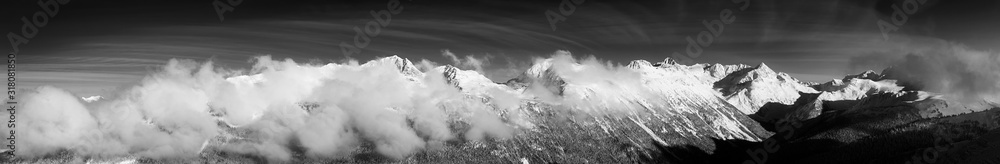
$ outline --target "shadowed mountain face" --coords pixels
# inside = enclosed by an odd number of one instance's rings
[[[844,82],[873,82],[865,79],[890,80],[873,78],[884,76],[870,72],[849,76],[842,80],[835,80],[829,83],[814,85],[821,93],[801,93],[797,100],[792,104],[768,103],[750,116],[767,129],[777,133],[762,142],[751,142],[735,140],[722,141],[726,147],[718,147],[714,153],[683,150],[681,145],[662,148],[673,154],[701,154],[694,157],[684,159],[690,163],[869,163],[986,163],[997,161],[995,156],[989,154],[998,151],[988,147],[998,141],[995,134],[1000,123],[1000,108],[981,108],[978,104],[966,105],[932,96],[928,93],[920,91],[868,92],[856,100],[824,100],[824,95],[837,93],[828,91],[849,89],[858,85],[845,85]],[[942,114],[962,110],[972,110],[964,114]]]
[[[774,71],[764,64],[757,66],[709,64],[681,65],[669,58],[655,63],[638,59],[624,66],[608,64],[592,58],[579,60],[563,50],[548,58],[538,59],[522,75],[503,83],[496,83],[476,71],[412,61],[395,56],[359,63],[315,65],[259,58],[253,71],[218,72],[210,63],[202,64],[189,61],[171,61],[162,72],[148,77],[141,84],[120,94],[99,99],[78,100],[58,88],[44,87],[32,91],[28,97],[25,105],[28,111],[75,113],[51,116],[28,112],[25,116],[36,120],[61,119],[76,126],[23,140],[31,149],[19,149],[17,162],[130,162],[177,163],[200,162],[349,163],[679,163],[901,163],[929,148],[940,154],[955,155],[934,160],[961,163],[993,160],[961,157],[970,156],[979,157],[994,151],[991,146],[1000,110],[965,106],[924,91],[905,90],[880,74],[868,72],[821,84],[800,82],[787,74]],[[37,122],[25,128],[51,126],[46,122]],[[43,143],[56,138],[72,142]],[[965,114],[947,114],[963,110],[973,111]]]

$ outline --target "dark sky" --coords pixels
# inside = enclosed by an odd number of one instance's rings
[[[458,55],[491,56],[491,67],[507,67],[511,63],[526,63],[534,56],[543,57],[558,50],[568,50],[578,56],[591,55],[618,63],[636,59],[659,61],[675,52],[684,53],[688,37],[695,37],[706,28],[701,21],[719,19],[720,10],[731,10],[735,20],[724,29],[695,61],[700,63],[749,64],[767,63],[770,67],[807,81],[824,81],[859,71],[849,68],[851,58],[860,55],[901,55],[912,49],[933,47],[946,42],[965,45],[977,50],[993,50],[1000,45],[1000,0],[928,0],[885,40],[878,25],[879,20],[892,21],[893,4],[902,5],[904,0],[751,0],[746,10],[740,10],[741,5],[729,0],[616,1],[608,0],[586,0],[552,30],[545,12],[549,10],[559,12],[560,0],[518,0],[498,1],[476,0],[449,1],[435,0],[401,0],[402,8],[360,54],[348,56],[361,61],[396,54],[413,60],[426,59],[446,64],[448,60],[440,54],[446,48]],[[252,56],[269,55],[304,62],[315,61],[322,62],[341,61],[348,57],[341,51],[340,43],[354,43],[355,28],[375,20],[369,12],[386,9],[387,0],[364,1],[274,0],[244,0],[220,21],[212,0],[131,0],[71,0],[60,8],[28,43],[19,45],[19,81],[27,86],[57,85],[82,95],[91,95],[137,80],[172,58],[211,60],[224,67],[239,68],[248,66],[247,62]],[[49,1],[7,0],[0,3],[0,31],[21,35],[22,17],[29,18],[43,10],[37,3]],[[500,82],[511,75],[488,75]],[[14,51],[9,42],[2,47]]]

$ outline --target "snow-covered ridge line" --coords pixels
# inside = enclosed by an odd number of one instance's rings
[[[668,57],[663,60],[655,63],[644,60],[634,60],[623,67],[642,72],[641,76],[673,81],[689,85],[707,85],[720,92],[720,96],[739,108],[746,114],[752,114],[765,103],[776,102],[787,104],[793,103],[798,96],[798,92],[811,93],[825,93],[821,99],[827,100],[850,99],[858,99],[871,92],[893,92],[902,89],[891,80],[883,80],[882,75],[869,71],[856,75],[851,75],[822,84],[810,84],[801,82],[785,73],[774,71],[762,62],[758,66],[738,65],[706,64],[680,65]],[[555,63],[556,58],[548,58],[537,61],[519,77],[511,80],[523,84],[536,83],[553,91],[559,95],[567,84],[562,75],[551,67],[565,67],[569,70],[581,70],[591,66],[575,63],[565,64]],[[443,74],[448,83],[458,87],[464,85],[486,87],[499,87],[484,76],[473,71],[462,70],[455,67],[446,65],[433,69]],[[377,65],[389,65],[397,68],[402,74],[412,78],[421,78],[426,73],[419,70],[410,60],[396,56],[390,56],[365,62],[361,67],[369,67]],[[233,84],[252,84],[263,80],[260,75],[242,75],[225,79]],[[523,86],[519,87],[508,82],[509,89],[523,91]]]
[[[721,96],[712,89],[711,80],[722,78],[713,76],[700,65],[691,66],[681,65],[668,58],[654,64],[647,62],[637,61],[629,66],[618,68],[611,66],[574,61],[567,56],[539,60],[521,76],[505,85],[495,83],[477,72],[446,65],[422,71],[416,68],[409,60],[395,56],[390,56],[363,63],[361,67],[384,66],[394,67],[401,73],[420,85],[429,85],[425,81],[440,77],[448,84],[454,86],[464,94],[490,97],[499,94],[509,95],[522,101],[537,99],[552,103],[563,104],[570,103],[573,107],[588,111],[608,114],[646,112],[646,106],[677,107],[686,113],[705,113],[704,108],[710,107],[697,107],[697,103],[713,104],[711,108],[722,108],[730,105],[726,102],[715,101]],[[758,140],[757,134],[747,133],[751,122],[719,118],[736,118],[741,112],[723,113],[710,112],[709,114],[697,114],[718,117],[714,119],[706,118],[706,121],[717,121],[717,130],[706,130],[721,138],[739,138],[749,140]],[[229,77],[226,81],[239,85],[254,84],[268,80],[256,75]],[[701,131],[699,127],[692,127],[686,131]],[[695,104],[681,105],[685,100]],[[694,133],[690,136],[699,136],[704,134]],[[683,97],[675,97],[679,94],[687,95]],[[601,75],[591,74],[598,71]],[[514,85],[525,86],[520,88]]]
[[[634,60],[625,65],[615,65],[595,59],[576,59],[567,52],[560,52],[552,57],[538,60],[520,76],[499,85],[478,72],[447,65],[435,66],[422,62],[419,67],[409,60],[398,56],[380,58],[360,64],[356,62],[321,65],[298,64],[291,61],[263,60],[261,73],[237,76],[217,74],[206,79],[187,77],[193,74],[182,70],[179,79],[147,80],[139,89],[154,89],[147,93],[136,93],[139,105],[130,105],[134,99],[114,100],[105,104],[126,103],[117,107],[138,106],[146,111],[134,113],[140,125],[135,127],[150,133],[183,134],[191,121],[200,121],[199,127],[192,145],[183,149],[196,153],[226,151],[219,148],[236,145],[261,148],[257,143],[304,147],[307,151],[331,151],[322,153],[342,153],[329,148],[352,149],[352,144],[359,141],[377,142],[376,149],[382,155],[396,159],[404,158],[437,143],[454,140],[482,140],[490,137],[502,144],[509,140],[518,140],[510,143],[531,142],[540,138],[563,135],[576,137],[574,131],[585,129],[635,140],[660,139],[669,144],[693,145],[706,150],[713,150],[712,139],[731,139],[759,141],[771,135],[747,115],[756,114],[760,108],[768,103],[793,104],[803,92],[816,98],[806,104],[815,106],[825,100],[859,100],[874,94],[897,93],[903,90],[892,80],[881,79],[881,75],[869,72],[822,84],[803,83],[787,74],[775,71],[763,63],[756,66],[711,64],[681,65],[669,58],[656,62]],[[171,115],[156,117],[160,112],[188,108],[199,109],[185,112],[195,118],[183,121],[172,121]],[[259,149],[260,155],[280,160],[290,158],[292,152],[265,152]],[[303,145],[289,145],[284,141],[289,137],[302,137]],[[799,114],[812,118],[819,113],[811,108],[805,108]],[[159,108],[184,102],[190,106]],[[336,141],[314,140],[318,138],[334,138]],[[850,113],[864,113],[863,108]],[[864,101],[879,101],[883,100],[870,98]],[[567,118],[572,124],[562,124]],[[145,99],[142,94],[154,95]]]

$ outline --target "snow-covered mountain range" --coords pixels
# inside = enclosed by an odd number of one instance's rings
[[[989,106],[964,106],[934,93],[907,89],[889,77],[870,71],[822,83],[801,82],[788,74],[775,71],[765,65],[679,64],[670,58],[655,62],[636,60],[624,65],[611,64],[592,59],[578,59],[563,50],[550,57],[537,60],[520,76],[505,82],[494,82],[479,72],[448,65],[437,66],[414,62],[395,55],[362,63],[307,65],[286,61],[261,60],[251,73],[220,73],[202,69],[183,69],[147,78],[142,85],[128,94],[101,98],[86,98],[88,110],[97,120],[98,137],[121,135],[141,139],[148,136],[130,136],[123,133],[145,129],[153,136],[161,135],[171,139],[160,144],[191,144],[165,150],[156,143],[137,146],[131,140],[115,141],[128,151],[94,156],[93,145],[59,147],[64,152],[93,156],[85,160],[96,162],[143,159],[152,161],[185,162],[209,160],[235,162],[260,161],[283,162],[383,162],[400,161],[412,163],[551,163],[689,162],[711,157],[751,159],[736,153],[782,134],[776,127],[781,121],[798,123],[797,130],[805,131],[780,140],[791,144],[829,139],[848,145],[908,131],[900,127],[915,126],[913,122],[987,114]],[[148,105],[147,98],[155,94],[142,91],[175,86],[190,89],[176,92],[201,96],[188,114],[173,114]],[[104,121],[102,110],[131,110],[131,115],[110,115],[129,119]],[[187,99],[167,99],[171,95],[161,95],[152,101],[192,101]],[[997,126],[988,119],[980,119],[987,131]],[[132,105],[139,109],[112,108]],[[101,143],[81,137],[83,141]]]

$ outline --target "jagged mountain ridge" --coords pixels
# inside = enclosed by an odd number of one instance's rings
[[[811,136],[797,141],[831,139],[845,144],[856,145],[865,143],[855,143],[861,140],[885,139],[882,132],[900,133],[900,127],[913,126],[912,121],[928,120],[933,121],[945,116],[953,117],[963,112],[954,112],[963,109],[967,112],[977,112],[990,108],[960,107],[947,105],[958,103],[929,92],[909,90],[904,90],[904,86],[897,85],[895,80],[888,76],[869,71],[824,83],[807,83],[798,81],[787,74],[773,71],[763,63],[756,67],[741,65],[700,64],[692,65],[679,65],[668,58],[661,62],[653,64],[643,60],[632,61],[625,67],[640,72],[645,84],[663,82],[693,86],[711,84],[718,93],[732,104],[743,105],[746,113],[752,116],[760,116],[756,109],[766,108],[764,104],[782,104],[791,110],[775,114],[778,118],[772,118],[771,123],[765,126],[773,126],[773,121],[782,118],[797,122],[807,122],[807,126],[821,126],[811,129],[807,127],[799,129],[815,133],[798,133],[799,136]],[[550,59],[531,67],[524,77],[532,77],[543,81],[537,84],[548,85],[549,91],[559,91],[560,95],[571,94],[565,92],[579,89],[573,89],[572,80],[556,76],[557,72],[544,68],[553,67]],[[979,120],[984,129],[996,129],[997,123],[990,120]],[[868,155],[857,155],[853,160],[879,157]],[[872,134],[858,133],[858,129],[869,131],[882,131]],[[948,127],[952,124],[945,123],[931,127]],[[527,80],[517,79],[512,82],[523,82]],[[843,122],[846,118],[857,122]],[[768,120],[757,120],[767,124]],[[660,88],[671,88],[666,86],[656,86]],[[984,133],[978,132],[971,135],[979,135]],[[680,79],[664,77],[684,77]],[[951,161],[959,160],[952,157]]]
[[[968,163],[996,161],[991,154],[998,151],[986,145],[996,145],[997,118],[1000,114],[997,107],[963,104],[934,93],[916,90],[900,85],[890,76],[867,71],[860,74],[847,76],[843,79],[835,79],[826,83],[809,85],[817,92],[799,92],[800,96],[791,104],[776,102],[767,103],[751,116],[769,130],[778,132],[767,140],[774,140],[781,148],[776,152],[767,154],[765,161],[753,161],[761,159],[759,155],[743,152],[749,150],[760,150],[766,142],[719,141],[726,144],[716,144],[733,147],[720,147],[718,152],[696,155],[707,152],[694,152],[672,149],[674,154],[697,154],[688,159],[688,163],[737,163],[749,161],[756,163],[932,163]],[[790,129],[783,129],[779,120],[798,123]],[[929,158],[925,155],[930,152],[937,154]],[[974,149],[976,152],[962,152]]]
[[[772,136],[762,126],[748,116],[770,102],[794,106],[801,93],[810,93],[812,107],[796,107],[796,111],[804,111],[804,120],[816,118],[822,110],[822,101],[859,100],[875,94],[896,93],[902,90],[890,80],[870,78],[881,76],[868,72],[821,84],[812,84],[800,82],[786,74],[773,71],[764,64],[758,66],[709,64],[681,65],[668,58],[655,64],[642,60],[633,61],[623,67],[590,64],[562,58],[551,58],[537,62],[522,75],[505,83],[496,83],[477,72],[446,65],[433,68],[418,68],[408,60],[395,55],[370,61],[357,67],[347,67],[332,64],[322,66],[319,74],[329,77],[334,69],[393,69],[408,81],[405,88],[444,84],[462,93],[434,103],[449,113],[449,128],[456,131],[459,136],[472,131],[478,111],[470,111],[469,108],[480,108],[501,118],[504,124],[519,131],[512,137],[481,141],[453,142],[463,137],[451,138],[442,149],[410,156],[404,161],[417,162],[462,160],[468,162],[582,162],[656,161],[666,158],[655,149],[655,145],[692,145],[701,150],[711,152],[718,146],[713,139],[759,141]],[[224,159],[241,158],[214,154],[219,146],[241,142],[255,142],[254,132],[240,128],[243,124],[224,118],[224,114],[219,116],[220,125],[228,129],[218,138],[207,142],[200,154]],[[388,159],[360,155],[376,153],[371,145],[361,145],[350,157],[333,162],[362,162],[383,161]],[[259,74],[229,77],[226,81],[238,86],[251,87],[270,80]],[[307,115],[312,114],[310,109],[323,108],[306,101],[303,106]],[[390,107],[389,111],[407,113],[410,107]],[[603,72],[608,78],[586,75],[591,71]],[[251,121],[259,119],[266,113],[255,113]],[[295,154],[295,160],[312,160]],[[471,158],[461,158],[464,154]],[[854,110],[865,112],[860,108]]]
[[[626,160],[656,159],[653,146],[645,142],[654,141],[669,145],[692,144],[710,152],[713,148],[711,138],[750,140],[757,141],[770,135],[736,108],[721,98],[717,92],[701,80],[693,81],[678,77],[673,73],[684,73],[675,71],[664,71],[660,69],[682,69],[669,59],[654,66],[650,63],[648,68],[631,70],[638,79],[633,83],[603,85],[592,81],[581,81],[575,76],[566,77],[562,75],[577,70],[588,69],[587,66],[574,63],[555,63],[551,60],[536,64],[519,78],[504,84],[495,83],[474,71],[462,70],[452,66],[441,66],[421,72],[408,60],[394,56],[374,60],[361,66],[390,65],[417,85],[427,85],[431,77],[438,77],[464,94],[467,99],[487,102],[496,100],[492,95],[502,93],[518,98],[521,105],[514,107],[498,107],[494,104],[489,108],[501,114],[506,122],[525,132],[511,139],[496,141],[490,144],[508,145],[515,147],[560,147],[560,145],[546,145],[542,143],[523,145],[524,142],[548,142],[568,139],[557,134],[578,134],[573,136],[590,135],[592,139],[629,140],[626,144],[636,150]],[[513,152],[508,154],[530,157],[531,161],[585,161],[601,159],[597,157],[578,156],[579,159],[559,159],[547,157],[548,152]],[[570,118],[574,123],[559,121],[562,116],[550,116],[570,114],[581,109],[590,117]],[[588,105],[569,105],[582,102],[602,102]],[[233,77],[230,81],[238,79],[260,80],[250,77]],[[425,157],[421,160],[437,160],[445,157]],[[553,65],[570,70],[554,69]],[[544,93],[554,97],[542,98]],[[562,110],[551,110],[555,108],[569,108]],[[640,154],[648,154],[640,159]],[[551,126],[565,127],[555,129]]]

